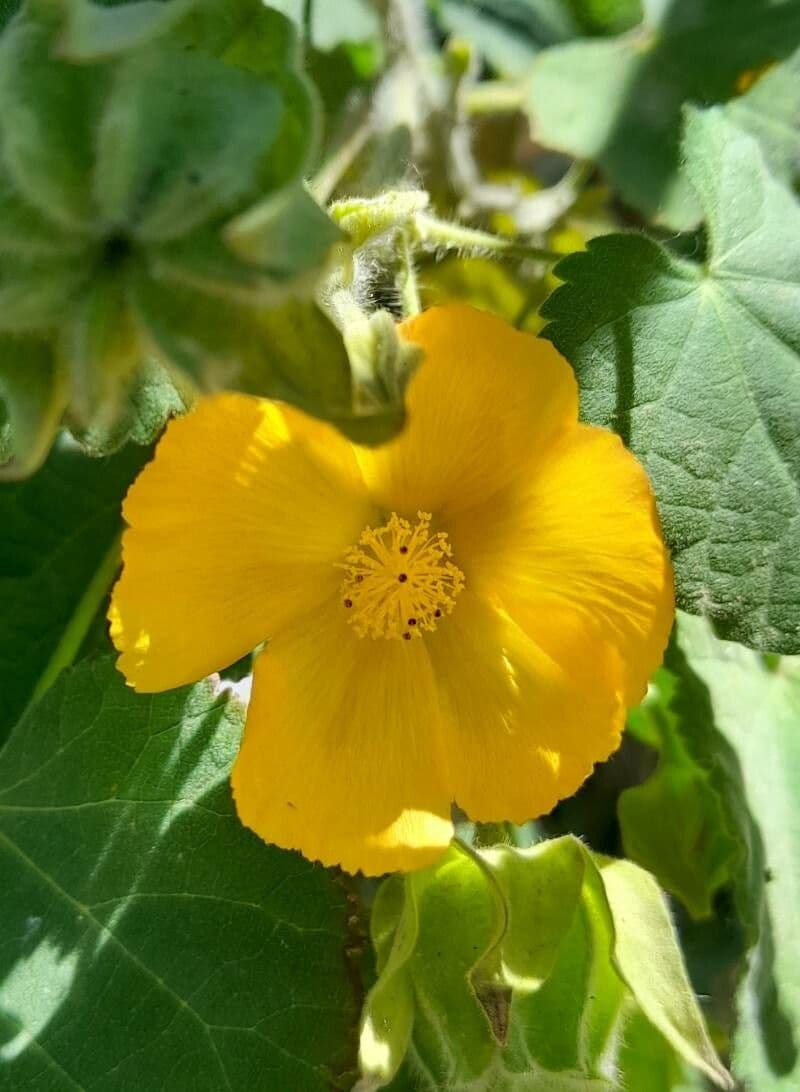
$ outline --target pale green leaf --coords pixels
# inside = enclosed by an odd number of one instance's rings
[[[563,939],[570,927],[580,896],[584,878],[584,861],[581,846],[570,838],[542,842],[525,852],[502,846],[482,851],[491,867],[510,911],[502,941],[501,978],[519,994],[536,991],[550,975]]]
[[[372,909],[370,925],[377,958],[379,977],[371,992],[363,1013],[360,1037],[359,1062],[366,1086],[382,1087],[394,1079],[407,1053],[413,1025],[415,1002],[409,964],[419,937],[419,917],[414,886],[406,885],[403,877],[397,874],[385,881],[379,890]]]
[[[648,0],[646,22],[633,33],[613,40],[572,43],[547,50],[535,60],[529,82],[528,105],[535,139],[577,157],[597,161],[622,199],[648,216],[675,228],[692,227],[701,216],[692,188],[680,170],[681,108],[687,102],[704,104],[725,101],[733,95],[740,73],[789,54],[800,41],[800,7],[792,0]]]
[[[689,1068],[661,1034],[640,1011],[633,1014],[627,1023],[620,1052],[619,1073],[619,1086],[632,1092],[703,1092],[708,1087],[699,1073]]]
[[[390,877],[377,899],[372,933],[378,956],[378,981],[367,998],[361,1041],[362,1088],[404,1089],[416,1078],[421,1088],[492,1089],[513,1092],[534,1088],[561,1092],[617,1088],[617,1060],[628,1019],[638,1011],[669,1040],[678,1057],[705,1072],[721,1088],[731,1084],[710,1043],[683,965],[681,950],[654,878],[627,862],[597,858],[578,840],[567,836],[520,851],[507,846],[473,850],[454,845],[438,864],[404,878]],[[644,974],[648,958],[652,960],[652,975]],[[407,1044],[406,1063],[399,1067]]]
[[[794,184],[800,170],[800,49],[783,63],[775,66],[758,78],[753,86],[744,94],[732,100],[724,109],[726,116],[735,124],[757,138],[767,163],[774,174],[788,185]]]
[[[681,1056],[721,1088],[733,1088],[733,1084],[716,1056],[692,991],[681,956],[679,943],[662,893],[651,875],[629,861],[598,859],[602,881],[614,923],[615,936],[614,957],[616,965],[644,1014]]]
[[[556,268],[566,282],[547,302],[542,313],[553,321],[546,333],[577,370],[584,419],[616,429],[649,471],[676,571],[678,606],[713,618],[724,634],[759,648],[789,653],[800,649],[800,341],[800,210],[791,194],[768,171],[755,141],[715,111],[691,114],[687,126],[687,169],[705,211],[710,239],[708,262],[703,268],[678,259],[656,243],[635,234],[593,239],[587,253],[570,256]]]
[[[755,838],[750,852],[752,877],[739,902],[747,896],[753,901],[760,938],[738,996],[738,1024],[732,1050],[734,1075],[759,1092],[790,1092],[800,1082],[799,1029],[800,936],[797,908],[800,903],[800,886],[795,862],[800,858],[800,808],[796,797],[800,771],[800,659],[787,659],[771,663],[741,646],[716,639],[703,620],[686,617],[680,619],[679,642],[692,669],[707,687],[716,725],[738,756],[746,804],[754,820]]]

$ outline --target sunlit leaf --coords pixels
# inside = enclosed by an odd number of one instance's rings
[[[539,1088],[553,1092],[611,1089],[617,1085],[617,1057],[628,1019],[637,1011],[668,1040],[676,1054],[724,1088],[731,1086],[710,1042],[690,986],[664,900],[653,877],[630,863],[593,856],[579,841],[568,836],[519,851],[505,845],[471,852],[454,845],[440,863],[420,872],[387,880],[377,899],[372,928],[378,959],[378,981],[366,1000],[361,1040],[362,1088],[406,1088],[413,1073],[423,1088],[474,1086],[503,1089]]]
[[[242,727],[242,709],[207,683],[147,698],[130,691],[109,657],[68,672],[16,729],[0,758],[0,901],[4,926],[0,947],[0,1037],[5,1085],[64,1087],[63,1074],[78,1086],[249,1090],[264,1085],[296,1092],[325,1092],[345,1081],[355,1003],[346,965],[346,897],[332,874],[261,842],[236,818],[228,781]]]
[[[590,422],[615,428],[643,462],[650,475],[675,566],[679,607],[714,619],[723,634],[759,648],[788,653],[800,650],[800,525],[797,502],[800,485],[800,360],[800,211],[792,195],[768,171],[755,141],[715,111],[691,114],[687,124],[687,170],[705,211],[710,239],[708,263],[701,267],[673,257],[665,248],[639,235],[613,235],[591,241],[587,253],[570,256],[556,270],[568,283],[551,297],[542,312],[554,321],[547,334],[575,367],[581,388],[582,414]]]

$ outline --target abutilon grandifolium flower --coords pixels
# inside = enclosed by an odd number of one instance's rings
[[[267,641],[256,661],[247,725],[231,781],[239,816],[263,838],[321,861],[370,874],[421,867],[439,857],[451,840],[453,801],[474,819],[523,821],[547,812],[618,747],[627,709],[640,700],[662,655],[673,619],[673,579],[647,476],[615,434],[577,422],[577,387],[571,369],[549,342],[520,333],[491,315],[460,305],[432,309],[404,323],[401,333],[425,352],[408,390],[408,425],[401,435],[377,450],[352,445],[331,427],[288,406],[239,394],[212,395],[170,427],[124,504],[123,572],[112,599],[111,631],[127,681],[139,691],[161,691],[201,678]]]

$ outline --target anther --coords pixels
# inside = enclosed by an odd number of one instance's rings
[[[349,549],[337,566],[345,571],[340,600],[348,611],[348,619],[360,637],[403,639],[407,641],[434,630],[438,620],[452,611],[456,598],[464,587],[464,575],[451,561],[452,551],[445,532],[430,532],[430,515],[419,511],[416,526],[393,513],[385,526],[365,529],[356,545]]]

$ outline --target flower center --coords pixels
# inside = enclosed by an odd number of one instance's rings
[[[436,628],[440,618],[452,612],[456,598],[464,586],[464,574],[449,560],[453,552],[445,532],[430,533],[430,514],[417,512],[418,522],[414,525],[393,513],[386,525],[376,529],[367,526],[356,545],[349,550],[339,565],[346,573],[342,586],[342,602],[350,615],[349,620],[360,637],[410,640]]]

